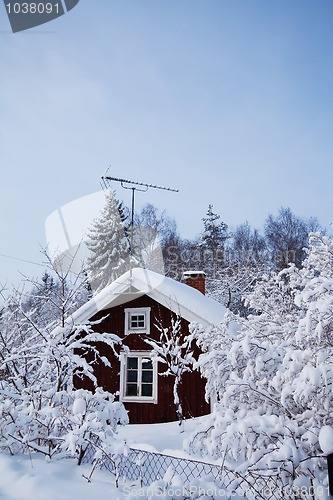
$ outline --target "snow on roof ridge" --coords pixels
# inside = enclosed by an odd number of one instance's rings
[[[206,273],[202,270],[187,270],[189,271],[185,271],[181,274],[186,275],[193,275],[191,274],[200,275],[205,275],[206,277]]]
[[[222,320],[226,311],[225,306],[210,298],[205,296],[199,291],[192,287],[166,276],[147,269],[137,267],[125,273],[110,284],[75,312],[72,317],[75,323],[83,322],[89,319],[98,312],[112,307],[112,305],[121,294],[130,296],[130,292],[125,292],[132,287],[137,291],[131,292],[139,296],[145,294],[170,309],[176,314],[181,313],[182,316],[189,321],[193,321],[202,322],[206,324],[218,326]]]
[[[138,268],[134,268],[133,273],[137,278],[142,277],[142,275],[150,277],[151,282],[158,278],[158,286],[154,286],[147,295],[160,302],[160,294],[174,304],[163,304],[167,307],[172,308],[173,312],[178,313],[180,309],[184,314],[184,310],[189,312],[190,316],[194,316],[196,321],[202,320],[211,325],[219,326],[227,310],[223,305],[213,299],[206,296],[196,289],[185,284],[168,277],[147,269]],[[191,321],[187,314],[187,320]],[[202,313],[202,310],[207,313],[207,314]]]

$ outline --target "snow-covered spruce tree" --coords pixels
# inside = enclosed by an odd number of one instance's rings
[[[181,332],[181,316],[171,316],[171,325],[164,327],[160,321],[155,325],[160,333],[160,340],[148,339],[146,337],[145,342],[152,347],[152,351],[155,362],[160,362],[166,365],[166,370],[159,375],[164,376],[170,376],[174,377],[173,393],[176,412],[181,428],[184,420],[182,405],[179,394],[179,387],[184,373],[192,371],[194,361],[192,346],[192,338],[190,335],[184,337]]]
[[[88,231],[87,237],[85,242],[89,251],[86,264],[87,273],[94,295],[129,269],[130,241],[129,243],[128,232],[125,224],[126,218],[124,207],[115,197],[115,192],[109,191],[106,195],[106,202],[99,218],[95,219]]]
[[[222,246],[228,237],[227,231],[228,227],[226,223],[222,221],[218,222],[220,219],[220,215],[215,214],[213,211],[213,205],[209,205],[206,217],[202,219],[204,224],[204,230],[201,237],[203,242],[212,252],[218,248],[218,247]]]
[[[96,378],[93,371],[93,361],[98,360],[108,364],[108,360],[100,356],[96,345],[102,342],[114,351],[121,340],[115,335],[108,332],[100,334],[93,332],[93,324],[77,325],[66,319],[71,311],[76,308],[76,300],[81,297],[81,288],[84,284],[83,280],[79,282],[76,276],[71,284],[69,273],[64,274],[58,269],[53,269],[56,294],[38,295],[37,303],[32,300],[29,309],[27,298],[20,292],[15,292],[5,303],[2,311],[0,329],[0,449],[13,453],[31,450],[43,453],[49,457],[67,455],[76,457],[80,463],[88,444],[99,438],[99,448],[109,452],[115,441],[117,423],[127,423],[127,415],[122,405],[114,401],[114,395],[97,388],[94,394],[85,390],[76,391],[73,386],[73,377],[88,377],[96,386]],[[45,325],[46,312],[50,304],[53,317],[49,323]],[[91,353],[92,364],[79,353]],[[37,283],[33,293],[40,288]]]
[[[207,256],[206,252],[203,252],[203,261],[202,265],[204,270],[209,270],[211,275],[215,275],[219,267],[224,265],[224,259],[225,241],[229,238],[228,229],[228,225],[224,222],[220,220],[220,215],[213,213],[213,205],[209,205],[206,217],[202,219],[204,224],[204,230],[201,236],[201,241],[202,249],[208,251],[209,259],[206,258]]]
[[[192,331],[204,352],[197,363],[207,381],[207,395],[218,399],[210,421],[192,437],[188,444],[190,452],[209,455],[216,458],[224,456],[224,464],[240,471],[250,470],[280,474],[285,483],[291,485],[297,477],[316,481],[320,480],[325,465],[319,445],[318,438],[321,426],[333,424],[333,242],[329,238],[314,234],[310,238],[310,246],[301,270],[294,265],[278,274],[265,275],[248,298],[249,306],[257,312],[246,319],[228,313],[222,324],[222,328],[213,332],[205,332],[197,325],[191,325]],[[238,333],[235,337],[229,333],[235,329],[230,327],[230,321],[238,322]]]

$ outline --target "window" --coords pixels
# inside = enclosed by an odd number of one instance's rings
[[[125,308],[125,334],[137,333],[138,334],[150,334],[150,308]]]
[[[121,385],[120,390],[122,401],[150,402],[157,403],[157,363],[153,363],[150,352],[130,352],[126,353],[122,353],[121,362]]]

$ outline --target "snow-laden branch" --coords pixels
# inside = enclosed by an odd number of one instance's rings
[[[75,325],[64,315],[77,307],[77,293],[81,293],[78,280],[72,289],[60,272],[54,272],[61,282],[56,282],[48,275],[44,275],[42,284],[36,284],[30,295],[15,293],[5,303],[0,315],[0,449],[15,453],[30,449],[44,453],[49,457],[67,455],[74,456],[81,461],[89,441],[93,441],[93,436],[99,436],[101,449],[110,450],[116,439],[116,427],[118,422],[127,423],[127,415],[122,404],[114,400],[114,395],[99,388],[94,366],[99,363],[110,366],[110,360],[100,352],[103,345],[116,355],[122,339],[110,332],[98,333],[93,329],[101,320],[81,325]],[[90,380],[95,388],[94,393],[87,391],[74,389],[72,380],[76,377]],[[84,280],[80,281],[84,288]]]
[[[175,408],[181,426],[184,417],[182,407],[179,395],[179,387],[183,374],[186,372],[192,371],[194,360],[193,356],[192,339],[190,336],[183,336],[181,324],[182,320],[180,316],[175,317],[171,316],[171,324],[165,327],[160,321],[155,325],[160,334],[159,340],[148,338],[143,339],[152,349],[153,355],[155,358],[155,362],[158,361],[166,365],[166,370],[161,375],[174,377],[173,392]]]
[[[203,352],[195,365],[207,380],[206,394],[215,401],[214,410],[203,426],[196,431],[188,442],[187,449],[193,453],[202,453],[218,459],[223,454],[226,465],[241,470],[249,469],[262,473],[267,469],[280,474],[286,484],[293,484],[297,476],[306,476],[318,479],[325,467],[318,440],[319,430],[326,425],[332,425],[333,383],[333,240],[313,233],[310,238],[310,245],[301,269],[293,265],[279,273],[268,274],[260,279],[247,299],[247,306],[254,312],[245,318],[229,313],[225,316],[220,330],[207,330],[195,324],[190,325],[190,329]],[[231,320],[239,325],[238,334],[234,337],[227,328]]]

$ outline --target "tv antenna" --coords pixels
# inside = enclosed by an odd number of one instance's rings
[[[148,183],[140,182],[106,175],[110,168],[109,166],[105,173],[101,178],[101,184],[104,189],[111,189],[111,181],[119,182],[124,189],[132,190],[131,203],[131,227],[130,250],[130,257],[132,257],[133,251],[134,219],[135,195],[135,191],[147,192],[149,188],[163,190],[173,192],[179,192],[179,190],[174,188],[166,187],[161,186]],[[132,258],[130,260],[130,271],[132,266],[131,264]]]

